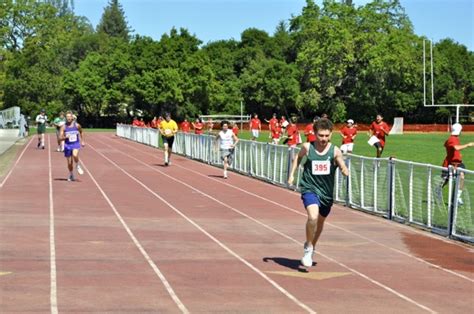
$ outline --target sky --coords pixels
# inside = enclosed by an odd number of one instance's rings
[[[284,20],[288,21],[292,15],[299,15],[306,2],[305,0],[120,0],[128,22],[135,34],[146,36],[159,40],[164,33],[168,33],[172,27],[178,28],[182,27],[186,28],[204,43],[224,39],[240,39],[240,34],[246,29],[252,27],[264,30],[272,35],[279,21]],[[435,42],[448,37],[466,46],[470,51],[474,51],[474,0],[400,0],[413,25],[416,34],[425,36]],[[95,27],[100,20],[103,10],[107,6],[108,0],[75,0],[75,13],[87,17]],[[361,5],[370,1],[364,0],[354,0],[355,5]],[[317,5],[321,5],[322,0],[316,0]]]

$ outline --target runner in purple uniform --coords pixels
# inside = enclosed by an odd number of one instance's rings
[[[79,151],[81,147],[85,145],[84,140],[82,129],[80,125],[75,121],[74,116],[71,111],[68,111],[66,115],[66,123],[61,127],[60,134],[60,138],[65,141],[64,150],[64,154],[67,159],[69,174],[68,181],[75,181],[73,168],[74,161],[76,164],[76,168],[79,175],[85,174],[79,163]]]

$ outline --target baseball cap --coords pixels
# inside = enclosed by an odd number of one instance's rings
[[[350,119],[348,119],[347,122],[348,123],[354,124],[354,120]]]
[[[462,125],[458,123],[456,123],[452,125],[451,130],[451,135],[455,135],[456,136],[460,135],[462,129]]]
[[[41,113],[44,113],[45,111],[44,107],[43,109],[40,110]]]

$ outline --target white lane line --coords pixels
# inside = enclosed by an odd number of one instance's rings
[[[140,185],[146,190],[164,203],[170,208],[183,218],[200,231],[225,250],[231,255],[247,266],[267,281],[287,297],[303,309],[309,313],[316,313],[316,312],[300,301],[294,296],[270,278],[264,273],[240,256],[212,235],[174,206],[139,180],[122,168],[117,164],[106,156],[97,150],[89,142],[89,147],[91,147],[96,153],[100,155],[110,163]]]
[[[127,154],[115,149],[114,150],[123,155],[138,162],[139,163],[168,178],[193,190],[210,199],[247,218],[268,229],[293,242],[303,246],[303,243],[286,234],[281,232],[266,224],[220,201],[200,190],[165,173],[128,154]],[[320,252],[316,252],[325,258],[354,273],[376,285],[406,301],[415,305],[431,313],[436,313],[435,311],[424,305],[387,286],[376,280],[346,265],[327,255]],[[117,166],[120,170],[125,171],[121,167]],[[110,144],[102,143],[110,147]]]
[[[12,173],[14,169],[17,165],[28,147],[29,147],[34,137],[32,137],[25,146],[22,152],[8,173],[0,184],[0,188],[3,187],[6,182]]]
[[[474,280],[464,275],[457,272],[432,263],[423,259],[406,252],[384,244],[345,228],[329,222],[326,222],[327,225],[343,231],[372,243],[376,244],[387,249],[418,261],[429,266],[445,272],[471,282],[474,282]],[[177,166],[206,178],[235,189],[262,200],[300,215],[306,217],[306,214],[284,205],[238,187],[218,179],[206,176],[201,173],[180,165],[175,164],[172,166]],[[132,145],[124,144],[124,145],[142,153]],[[150,153],[145,153],[161,161],[162,159]],[[297,193],[289,190],[283,189],[284,191],[292,193],[292,194]],[[358,214],[366,216],[372,216],[362,213],[355,212]],[[370,218],[374,219],[378,222],[382,222],[382,219]],[[268,183],[267,185],[278,188],[281,192],[282,188],[275,187]],[[215,169],[215,167],[204,164],[206,166]],[[346,212],[356,213],[352,211],[347,210]],[[424,236],[428,234],[420,233]],[[455,243],[447,242],[449,244],[453,244]],[[415,231],[411,229],[407,231]],[[441,240],[436,238],[434,239]]]
[[[155,273],[161,281],[168,293],[181,311],[183,313],[190,313],[185,306],[178,297],[168,281],[164,275],[153,261],[146,251],[135,236],[114,205],[108,196],[96,180],[84,162],[84,160],[81,160],[82,165],[100,192],[111,208],[126,231],[132,240],[135,245],[144,257]],[[91,147],[91,146],[88,142],[88,146]]]
[[[53,202],[53,187],[51,157],[50,141],[50,137],[48,134],[48,147],[47,145],[48,153],[49,177],[49,214],[50,218],[49,225],[50,225],[49,232],[50,256],[50,296],[51,314],[58,314],[57,293],[57,284],[56,261],[55,233],[54,203]]]

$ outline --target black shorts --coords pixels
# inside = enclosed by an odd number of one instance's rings
[[[164,136],[162,137],[163,139],[163,144],[167,144],[170,149],[174,146],[173,145],[175,137],[174,136],[168,137]]]
[[[379,142],[375,143],[374,146],[378,149],[382,149],[385,147]]]
[[[447,170],[443,170],[441,176],[443,179],[447,180],[449,178],[449,174]],[[461,168],[466,169],[465,164],[461,162],[461,163],[456,164],[457,166],[457,168]],[[455,165],[450,165],[453,166]]]

